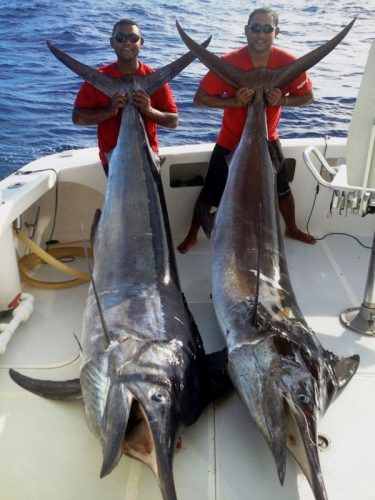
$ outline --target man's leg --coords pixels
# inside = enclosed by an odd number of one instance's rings
[[[308,244],[312,244],[316,243],[315,238],[309,234],[304,232],[297,227],[295,217],[295,207],[294,198],[290,189],[285,160],[280,141],[276,140],[270,144],[270,152],[273,163],[277,171],[277,189],[279,206],[280,212],[286,224],[286,235],[292,238]]]
[[[187,253],[197,242],[197,238],[198,232],[201,226],[201,219],[197,210],[197,204],[200,203],[202,208],[208,212],[209,212],[212,206],[218,206],[225,187],[228,174],[228,167],[226,159],[230,151],[216,144],[213,151],[204,185],[195,206],[189,230],[183,241],[177,246],[177,250],[183,254]]]
[[[192,247],[197,243],[197,238],[198,232],[201,226],[201,222],[195,205],[192,218],[189,230],[185,238],[177,247],[178,251],[183,254],[187,253],[190,249]],[[203,202],[208,211],[212,208],[210,205]]]
[[[316,243],[315,238],[309,234],[302,231],[297,227],[295,219],[295,205],[293,196],[291,192],[288,196],[279,200],[279,206],[280,212],[285,222],[286,226],[286,235],[292,238],[303,242],[308,244],[312,244]]]

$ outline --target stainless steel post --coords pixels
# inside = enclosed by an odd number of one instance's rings
[[[366,285],[364,297],[363,301],[360,307],[352,308],[347,309],[341,313],[340,318],[343,324],[354,331],[366,335],[375,336],[375,232],[374,236]]]

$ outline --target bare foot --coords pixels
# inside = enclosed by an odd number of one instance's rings
[[[307,244],[314,244],[316,243],[316,239],[312,236],[302,231],[297,228],[296,229],[292,229],[288,228],[285,234],[289,237],[296,240],[301,241]]]
[[[177,247],[177,250],[182,254],[186,254],[197,242],[197,238],[188,235],[183,241],[184,242],[180,243]]]

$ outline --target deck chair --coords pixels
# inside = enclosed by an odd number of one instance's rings
[[[375,102],[374,93],[375,71],[375,40],[371,46],[350,124],[346,146],[345,164],[334,167],[330,166],[320,151],[315,146],[310,146],[305,149],[303,156],[305,162],[310,171],[319,183],[333,192],[333,207],[339,209],[339,213],[345,213],[349,208],[353,213],[363,216],[375,212]],[[340,316],[342,323],[349,328],[359,333],[375,336],[375,232],[364,297],[361,307],[346,309]],[[332,181],[327,181],[327,176]]]

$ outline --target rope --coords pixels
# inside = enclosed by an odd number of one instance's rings
[[[61,247],[49,249],[48,252],[44,250],[23,233],[19,231],[13,230],[14,235],[33,253],[23,256],[19,261],[20,274],[23,280],[29,285],[41,288],[54,289],[61,289],[76,286],[90,281],[90,273],[76,269],[63,263],[59,259],[69,257],[84,257],[87,255],[92,258],[93,253],[91,248],[77,247]],[[74,278],[73,280],[53,281],[44,281],[33,278],[28,274],[30,270],[42,263],[46,263],[55,269]]]
[[[8,343],[21,322],[25,322],[30,316],[33,310],[34,306],[34,298],[31,294],[23,293],[19,304],[12,312],[12,320],[8,323],[0,323],[0,356],[4,354]]]

